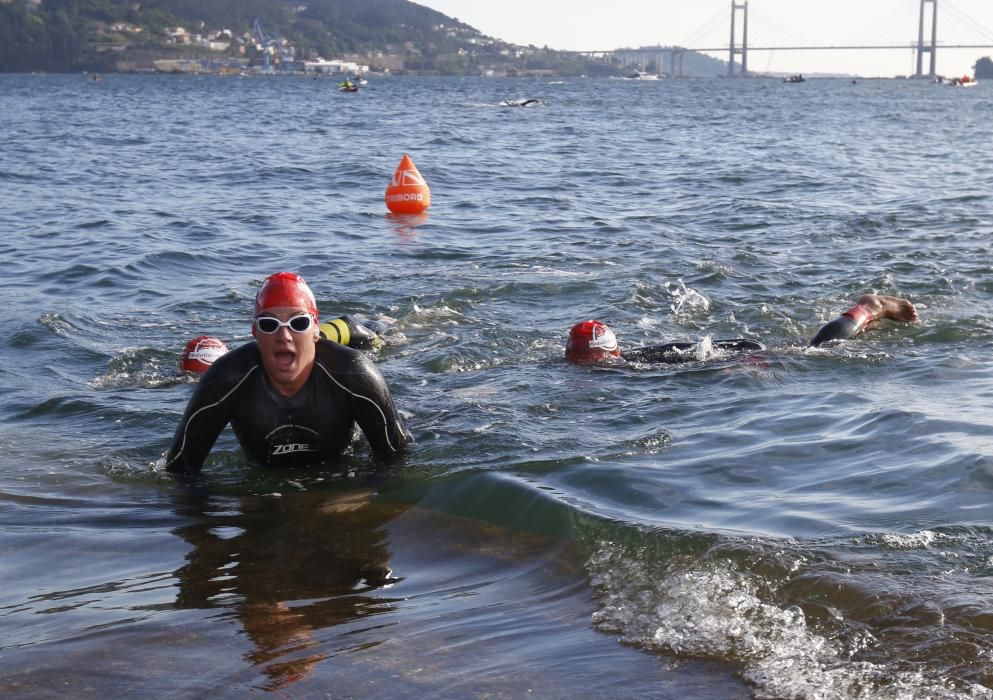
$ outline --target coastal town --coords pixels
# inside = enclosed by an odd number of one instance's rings
[[[297,48],[287,39],[267,36],[257,20],[253,31],[239,34],[228,29],[202,32],[192,32],[183,27],[169,27],[164,32],[164,45],[207,51],[209,55],[156,58],[142,65],[131,62],[118,62],[121,71],[134,72],[148,71],[150,67],[156,72],[200,74],[204,73],[231,74],[290,72],[319,75],[350,75],[359,76],[370,73],[369,65],[341,59],[328,59],[318,56],[308,59],[299,58]],[[115,32],[128,33],[140,32],[141,28],[132,25],[118,24],[111,27]]]
[[[337,5],[287,5],[275,0],[256,0],[252,3],[223,2],[190,5],[174,0],[151,4],[104,0],[97,4],[80,3],[73,12],[63,12],[58,5],[36,0],[0,0],[0,72],[47,72],[332,75],[470,75],[493,76],[612,75],[621,68],[602,58],[543,47],[518,45],[488,36],[459,20],[410,2],[370,10],[359,0],[336,0]]]
[[[194,30],[179,26],[165,28],[160,35],[142,43],[160,43],[159,51],[134,50],[146,31],[143,27],[125,22],[109,24],[101,30],[103,51],[120,53],[114,68],[119,72],[149,72],[183,74],[290,74],[320,76],[345,76],[388,75],[409,70],[410,58],[421,53],[421,48],[409,41],[365,54],[327,59],[312,50],[302,50],[289,39],[269,34],[259,20],[255,20],[252,31],[238,32],[225,28],[211,30],[202,25]],[[463,27],[436,24],[431,28],[436,33],[464,44],[454,51],[455,55],[467,61],[476,61],[484,54],[495,54],[500,60],[480,69],[481,75],[500,76],[513,72],[517,74],[553,74],[554,70],[507,70],[506,62],[527,60],[528,56],[541,52],[535,47],[518,47],[468,31]]]

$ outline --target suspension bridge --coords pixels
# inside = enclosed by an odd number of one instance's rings
[[[606,58],[620,54],[626,56],[637,55],[639,65],[643,68],[654,63],[658,74],[663,74],[666,57],[669,64],[668,74],[679,77],[684,75],[684,59],[687,52],[706,53],[727,53],[728,77],[742,77],[750,75],[748,64],[749,52],[824,51],[836,50],[855,51],[885,51],[913,49],[916,55],[914,78],[936,78],[937,53],[939,49],[993,49],[993,42],[972,44],[939,44],[937,34],[938,0],[920,0],[918,20],[918,33],[915,43],[866,45],[844,44],[815,46],[809,45],[748,45],[748,1],[731,0],[730,31],[729,44],[722,46],[685,47],[675,46],[665,47],[659,46],[634,49],[617,49],[606,51],[578,51],[585,56]],[[925,55],[928,59],[926,70],[924,64]]]

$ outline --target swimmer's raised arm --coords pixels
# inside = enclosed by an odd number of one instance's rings
[[[868,293],[859,297],[857,304],[864,306],[871,312],[876,320],[887,319],[903,322],[917,322],[919,318],[918,313],[914,305],[907,299],[898,297],[879,295]]]
[[[919,320],[917,310],[911,302],[904,298],[867,293],[859,297],[856,305],[844,312],[841,316],[822,327],[808,344],[813,347],[831,340],[845,340],[853,337],[878,320],[887,319],[903,322],[915,322]]]

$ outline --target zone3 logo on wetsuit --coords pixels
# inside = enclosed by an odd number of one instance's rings
[[[283,444],[277,443],[272,445],[271,453],[273,456],[289,454],[297,452],[317,452],[316,448],[309,444],[299,443],[289,443]]]
[[[174,437],[166,462],[167,471],[194,474],[199,472],[206,457],[223,428],[230,423],[243,449],[253,461],[263,465],[283,467],[311,465],[338,457],[353,440],[356,425],[362,430],[375,456],[386,459],[397,456],[411,440],[395,409],[385,382],[372,361],[361,352],[327,340],[317,342],[316,361],[306,384],[293,396],[285,397],[269,385],[257,345],[249,343],[217,359],[200,381]]]

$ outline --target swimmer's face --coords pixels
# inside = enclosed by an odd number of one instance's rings
[[[583,352],[573,352],[567,349],[566,355],[566,359],[573,364],[596,364],[607,361],[618,356],[614,353],[610,353],[601,349],[594,349]]]
[[[259,348],[264,368],[273,386],[284,395],[289,396],[297,392],[310,376],[315,361],[317,323],[312,316],[310,325],[304,332],[297,332],[286,326],[281,326],[273,333],[266,333],[259,329],[258,318],[271,318],[281,322],[286,322],[296,317],[309,315],[306,309],[299,307],[275,307],[260,312],[253,327],[253,333]]]

